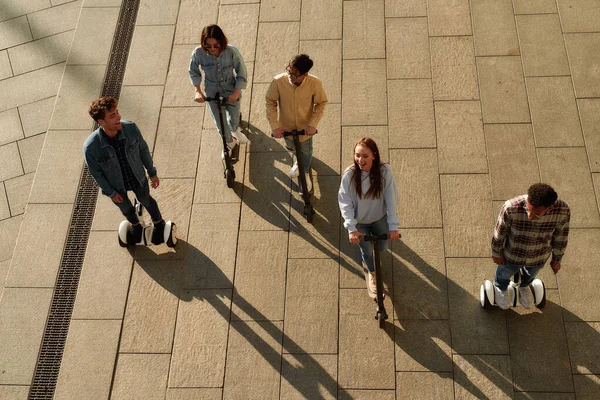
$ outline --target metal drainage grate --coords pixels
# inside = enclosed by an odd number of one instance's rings
[[[75,299],[98,195],[98,189],[93,179],[89,174],[88,169],[84,166],[82,173],[67,237],[56,284],[36,366],[33,381],[28,399],[53,399]],[[140,0],[124,0],[121,8],[102,91],[103,96],[119,97]],[[96,123],[94,129],[98,128]]]

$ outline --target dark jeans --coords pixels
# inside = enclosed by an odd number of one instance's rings
[[[154,198],[150,196],[149,185],[147,180],[144,185],[133,190],[134,193],[137,199],[149,213],[153,222],[159,222],[162,218],[158,205]],[[127,193],[119,191],[118,193],[122,196],[123,200],[121,203],[114,202],[119,208],[128,221],[134,225],[139,223],[139,219],[134,207],[127,195]]]

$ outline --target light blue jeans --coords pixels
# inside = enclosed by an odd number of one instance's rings
[[[306,173],[310,170],[312,158],[313,148],[313,139],[311,136],[309,139],[300,143],[300,149],[305,170]],[[284,137],[284,139],[286,146],[290,151],[295,152],[295,147],[294,142],[292,137]]]
[[[219,113],[217,104],[212,101],[208,102],[214,122],[218,130],[221,135],[225,134],[226,141],[227,143],[231,142],[232,138],[231,132],[236,130],[238,128],[240,121],[240,107],[241,93],[237,101],[233,103],[227,103],[225,107],[222,107],[223,116],[224,134],[222,130]]]
[[[498,265],[495,276],[494,285],[501,290],[507,290],[511,277],[515,275],[520,270],[522,270],[522,281],[518,284],[522,287],[529,286],[543,267],[543,263],[541,266],[529,266],[527,267],[506,262],[504,265]]]
[[[387,215],[379,220],[369,224],[357,224],[356,227],[359,232],[370,235],[378,235],[387,234],[389,230],[389,226],[387,220]],[[372,242],[367,242],[361,237],[359,244],[362,259],[370,272],[374,272],[374,259]],[[378,244],[380,252],[385,252],[388,247],[388,240],[379,240]]]

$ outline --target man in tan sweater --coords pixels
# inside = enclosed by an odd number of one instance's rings
[[[309,173],[312,159],[312,138],[317,132],[317,126],[323,114],[327,99],[320,79],[308,73],[314,64],[307,54],[298,54],[291,59],[285,73],[280,74],[274,77],[266,94],[266,114],[272,130],[273,138],[283,138],[283,133],[295,130],[305,130],[305,135],[300,135],[301,153],[306,171],[308,190],[312,191],[312,184]],[[293,178],[299,175],[297,163],[295,161],[288,175]],[[284,137],[287,149],[294,152],[293,140]]]

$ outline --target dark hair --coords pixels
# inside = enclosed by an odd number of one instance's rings
[[[302,74],[308,73],[313,66],[313,62],[308,55],[304,54],[299,54],[295,56],[290,60],[289,66],[295,68]]]
[[[105,112],[117,107],[118,101],[116,98],[110,96],[106,96],[97,99],[93,101],[90,105],[88,110],[89,114],[96,122],[101,119],[105,119]]]
[[[215,24],[209,25],[203,28],[200,40],[201,48],[206,51],[205,45],[206,39],[212,38],[216,40],[220,45],[221,51],[225,49],[229,43],[227,38],[219,26]]]
[[[383,190],[383,180],[380,167],[381,163],[379,151],[375,142],[372,138],[362,137],[354,146],[354,154],[358,145],[368,148],[372,153],[374,157],[373,163],[369,173],[370,187],[365,196],[366,197],[379,198]],[[361,170],[354,158],[352,182],[354,182],[358,197],[362,199],[362,181]]]
[[[555,191],[551,186],[543,183],[537,183],[530,186],[527,192],[528,196],[528,201],[531,205],[535,207],[540,206],[548,207],[554,204],[558,197],[557,193]]]

